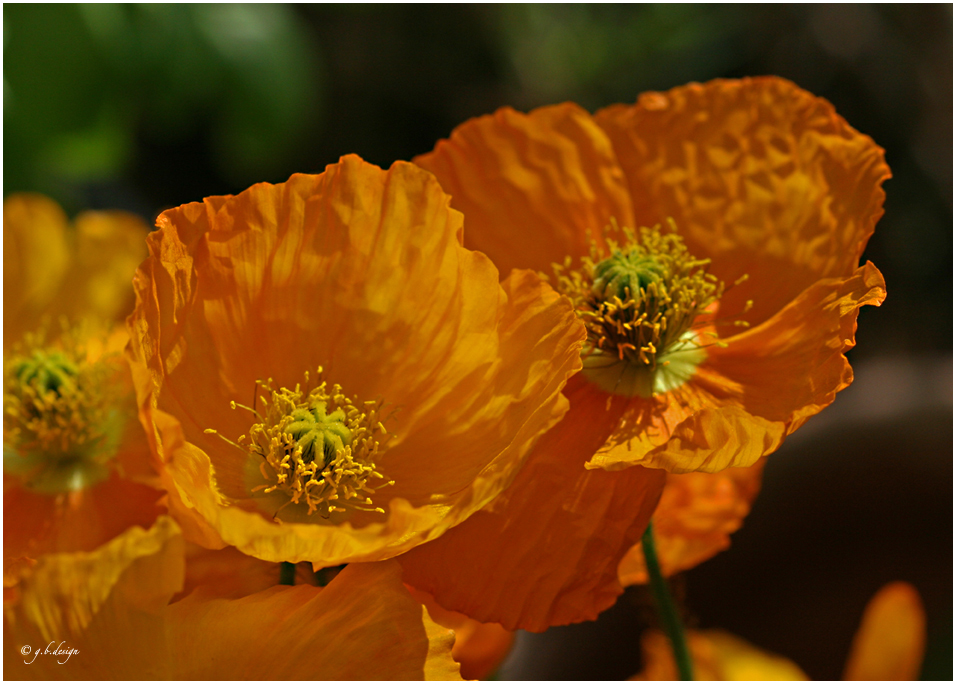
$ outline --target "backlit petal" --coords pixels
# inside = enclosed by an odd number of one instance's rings
[[[605,395],[575,377],[566,390],[572,408],[562,421],[541,439],[513,484],[494,504],[434,541],[413,550],[400,557],[408,583],[433,595],[443,607],[463,613],[482,622],[500,622],[505,628],[544,631],[547,627],[595,619],[598,613],[612,605],[623,590],[617,579],[617,563],[629,548],[640,540],[663,487],[664,472],[636,467],[615,473],[582,469],[583,463],[602,443],[621,413],[608,405]]]
[[[867,241],[883,211],[884,192],[879,185],[891,176],[880,147],[869,137],[854,130],[834,110],[833,105],[776,76],[689,84],[666,92],[642,93],[635,105],[616,105],[597,112],[595,118],[612,140],[617,158],[627,177],[638,225],[653,225],[674,218],[693,255],[713,259],[711,271],[730,284],[745,273],[750,279],[726,293],[720,306],[727,316],[738,317],[747,299],[755,302],[746,317],[753,325],[765,321],[818,279],[848,276],[856,268]]]
[[[35,645],[53,640],[78,639],[88,628],[96,616],[112,597],[122,596],[123,601],[142,609],[158,611],[182,583],[182,541],[175,524],[169,517],[161,516],[149,531],[135,525],[92,552],[59,553],[40,556],[28,575],[20,581],[18,602],[13,606],[7,606],[7,628],[23,639],[31,637],[37,641],[26,643]],[[161,564],[150,560],[157,554],[165,558]],[[5,654],[5,667],[10,665],[10,654]]]
[[[844,353],[854,345],[858,310],[866,304],[879,305],[885,297],[883,276],[868,262],[849,277],[819,280],[773,317],[760,325],[725,341],[727,346],[712,346],[694,378],[677,393],[684,401],[658,400],[679,419],[660,431],[638,431],[634,420],[624,423],[605,449],[594,457],[588,466],[614,469],[639,464],[681,473],[696,470],[715,472],[732,466],[745,467],[777,449],[785,437],[811,417],[833,402],[837,392],[851,383],[853,375]],[[649,401],[635,399],[632,406],[645,407]],[[653,417],[666,415],[647,410]]]
[[[562,262],[566,256],[587,255],[589,238],[597,238],[613,217],[622,225],[632,225],[632,213],[624,179],[607,137],[584,110],[570,103],[541,108],[524,115],[506,106],[494,114],[473,119],[456,128],[449,139],[440,141],[433,152],[415,158],[415,163],[433,172],[452,199],[452,206],[465,214],[465,246],[487,253],[504,276],[513,268],[531,268],[551,274],[551,263]]]
[[[201,590],[170,606],[166,616],[166,623],[177,679],[330,680],[459,680],[458,667],[451,656],[454,633],[435,624],[401,584],[400,571],[395,562],[350,565],[324,588],[308,586],[276,587],[237,600],[210,598]]]
[[[760,487],[761,476],[765,459],[750,467],[727,469],[719,473],[669,474],[659,503],[653,516],[656,552],[662,573],[666,576],[692,568],[729,547],[731,534],[740,528]],[[619,565],[619,579],[623,586],[646,583],[648,579],[641,544],[632,547]]]
[[[310,679],[352,680],[419,679],[459,680],[458,667],[451,656],[454,635],[429,619],[424,607],[411,596],[400,581],[401,571],[395,562],[350,565],[324,588],[312,586],[277,586],[235,599],[223,599],[219,588],[201,587],[184,599],[168,605],[170,598],[184,585],[182,540],[174,523],[166,516],[149,532],[133,528],[111,545],[111,553],[92,557],[69,555],[43,559],[34,576],[42,579],[41,592],[30,587],[19,606],[5,614],[4,663],[6,677],[18,679],[166,679],[183,680]],[[80,650],[66,658],[40,653],[31,661],[23,646],[45,648],[50,630],[65,647]]]
[[[63,314],[73,318],[84,316],[107,322],[120,321],[132,311],[134,295],[131,283],[137,267],[147,255],[146,240],[148,229],[142,220],[135,215],[119,211],[88,211],[78,215],[74,222],[72,258],[69,269],[65,275],[56,304],[50,311],[51,315]]]
[[[687,639],[692,658],[695,681],[797,681],[810,679],[798,666],[786,658],[763,651],[740,638],[723,631],[688,631]],[[630,680],[677,681],[678,675],[670,642],[664,634],[658,631],[646,631],[641,640],[644,665],[644,670]]]
[[[114,473],[106,480],[88,488],[55,495],[36,493],[15,485],[4,491],[4,558],[25,556],[36,559],[41,555],[54,552],[90,552],[112,539],[134,524],[148,528],[163,510],[157,505],[163,493],[148,487],[125,479]],[[5,482],[13,483],[14,479],[5,476]]]
[[[915,680],[919,677],[926,643],[926,615],[919,595],[912,585],[901,581],[885,585],[869,602],[854,640],[844,673],[844,680]]]

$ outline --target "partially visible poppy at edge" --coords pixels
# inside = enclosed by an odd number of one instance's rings
[[[137,418],[133,379],[123,351],[128,338],[122,319],[132,305],[131,278],[145,251],[146,226],[136,217],[123,212],[84,212],[70,225],[61,207],[46,197],[24,194],[7,197],[4,207],[4,606],[19,605],[24,587],[32,584],[37,565],[50,554],[83,553],[93,558],[110,558],[110,542],[130,526],[149,527],[160,513],[158,481],[150,467],[149,444]],[[79,596],[60,608],[80,625],[90,617]],[[108,572],[88,578],[92,595],[107,592],[116,578]],[[24,607],[26,617],[44,627],[50,620],[32,605]]]

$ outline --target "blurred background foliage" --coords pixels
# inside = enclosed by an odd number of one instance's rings
[[[31,189],[53,195],[71,211],[92,207],[122,207],[152,218],[161,209],[215,194],[235,193],[258,181],[283,181],[293,172],[318,171],[350,151],[383,166],[426,151],[464,120],[508,104],[521,110],[570,99],[592,110],[617,102],[632,102],[638,93],[718,77],[778,74],[831,101],[842,115],[885,148],[895,178],[887,183],[887,212],[866,254],[883,269],[892,293],[875,323],[881,332],[871,351],[951,349],[952,327],[949,315],[952,241],[952,10],[950,5],[541,5],[463,6],[109,5],[17,5],[4,5],[4,193]]]
[[[87,208],[124,208],[152,220],[161,209],[215,194],[235,193],[258,181],[280,182],[295,172],[318,172],[344,154],[353,152],[382,166],[426,152],[463,120],[509,105],[523,110],[570,99],[593,111],[614,102],[633,102],[638,93],[719,77],[777,74],[831,101],[841,115],[884,147],[895,177],[886,183],[886,212],[865,254],[885,273],[890,295],[882,308],[862,311],[860,341],[851,360],[893,356],[925,361],[952,349],[952,5],[318,5],[4,5],[4,192],[37,190],[58,199],[71,213]],[[931,529],[951,557],[952,521],[948,515]],[[926,673],[951,678],[948,644],[937,658],[943,669]],[[837,677],[838,672],[803,662],[816,677]],[[944,425],[937,449],[952,446],[952,435]],[[949,622],[936,642],[948,643]]]

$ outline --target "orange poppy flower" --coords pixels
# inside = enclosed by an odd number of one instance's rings
[[[616,470],[636,464],[682,472],[747,466],[776,449],[787,435],[828,404],[853,378],[844,352],[854,345],[857,311],[865,304],[879,304],[885,296],[883,279],[873,264],[857,265],[883,208],[882,181],[890,176],[880,148],[841,119],[830,104],[781,79],[770,77],[687,85],[664,93],[644,93],[635,105],[612,105],[593,116],[571,104],[542,108],[526,115],[507,108],[464,124],[415,163],[435,173],[466,218],[466,244],[489,255],[503,273],[522,267],[551,273],[553,264],[563,265],[555,284],[574,299],[589,331],[584,376],[605,392],[601,400],[618,420],[615,431],[589,465]],[[742,332],[736,321],[745,319],[751,328]]]
[[[490,502],[511,481],[540,433],[555,424],[568,407],[560,388],[580,367],[579,353],[584,333],[569,304],[532,274],[517,274],[499,284],[498,272],[485,256],[462,248],[462,215],[448,207],[448,198],[431,175],[408,163],[395,163],[388,172],[349,155],[318,176],[294,175],[285,184],[259,184],[234,197],[215,197],[164,212],[148,242],[151,255],[136,274],[137,306],[129,321],[133,354],[148,368],[149,390],[141,399],[141,412],[165,475],[172,513],[181,520],[189,538],[206,546],[233,545],[245,553],[270,561],[310,561],[319,566],[390,558],[441,534]]]
[[[350,565],[324,588],[306,585],[273,587],[227,600],[216,586],[201,585],[182,600],[169,601],[184,586],[184,542],[171,518],[162,516],[149,532],[133,527],[110,544],[111,553],[50,555],[41,560],[36,573],[37,583],[26,586],[22,603],[5,613],[4,646],[4,673],[12,679],[165,679],[188,680],[229,679],[326,679],[345,680],[420,679],[459,680],[458,667],[451,657],[453,634],[430,620],[423,607],[403,587],[395,561]],[[110,574],[116,579],[108,587],[95,581]]]
[[[925,628],[926,618],[920,598],[913,586],[898,582],[886,585],[868,603],[845,668],[844,680],[916,680],[920,672],[926,641]],[[696,680],[809,680],[803,671],[789,659],[768,653],[741,639],[722,631],[689,631],[688,638]],[[641,638],[645,669],[632,680],[676,680],[678,676],[669,640],[659,631],[650,631]]]
[[[637,105],[609,107],[593,117],[572,103],[521,114],[509,108],[466,122],[415,163],[434,173],[465,218],[465,245],[486,252],[504,274],[515,268],[533,268],[572,299],[588,330],[583,371],[568,382],[569,414],[541,442],[513,486],[493,507],[401,559],[407,582],[432,594],[441,605],[479,619],[532,630],[593,618],[622,592],[615,569],[627,550],[639,542],[664,480],[662,471],[629,469],[637,465],[679,473],[749,466],[778,447],[786,435],[831,402],[853,376],[843,353],[853,345],[858,309],[884,300],[884,280],[873,264],[857,265],[883,207],[882,181],[890,175],[879,146],[847,125],[829,104],[778,78],[700,83],[639,97]]]
[[[88,212],[80,215],[71,229],[61,209],[51,200],[35,195],[13,195],[4,202],[4,570],[5,598],[15,599],[17,583],[30,574],[36,559],[47,553],[95,550],[132,525],[148,526],[162,510],[156,505],[161,493],[149,486],[156,479],[149,466],[149,445],[137,419],[132,376],[122,352],[128,337],[124,327],[116,323],[132,300],[130,280],[145,251],[146,227],[134,216],[119,212]],[[51,321],[58,318],[59,334]]]
[[[662,574],[667,577],[698,565],[730,546],[730,534],[740,529],[761,486],[761,476],[766,458],[747,468],[730,468],[715,474],[699,472],[683,474],[668,474],[662,496],[652,518],[657,556]],[[648,578],[641,543],[631,548],[619,564],[618,571],[619,580],[623,586],[648,583]]]

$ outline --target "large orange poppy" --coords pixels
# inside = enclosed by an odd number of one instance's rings
[[[136,274],[137,307],[129,322],[134,356],[147,366],[149,383],[140,408],[165,475],[172,510],[192,540],[209,547],[233,545],[245,553],[274,562],[310,561],[319,566],[390,558],[435,537],[485,506],[511,482],[538,436],[564,415],[568,402],[559,394],[568,376],[577,371],[584,332],[568,303],[531,273],[516,273],[502,282],[489,258],[461,247],[463,221],[433,177],[412,164],[397,162],[387,172],[349,155],[318,176],[295,175],[284,184],[259,184],[234,197],[215,197],[162,213],[149,240],[150,256]]]
[[[827,405],[853,377],[844,352],[853,345],[858,310],[865,304],[880,304],[885,295],[883,278],[873,264],[857,265],[883,208],[882,181],[890,176],[880,148],[837,116],[830,104],[779,78],[701,83],[640,96],[636,104],[609,107],[592,116],[574,104],[545,107],[524,115],[509,108],[466,122],[415,163],[434,173],[465,218],[465,244],[487,253],[505,275],[512,269],[535,269],[572,299],[589,332],[583,352],[586,369],[567,384],[571,412],[542,440],[513,486],[489,509],[402,559],[408,583],[432,593],[440,604],[482,620],[533,630],[593,618],[622,592],[615,569],[627,550],[639,541],[668,471],[679,473],[749,466],[779,447],[785,436]]]

